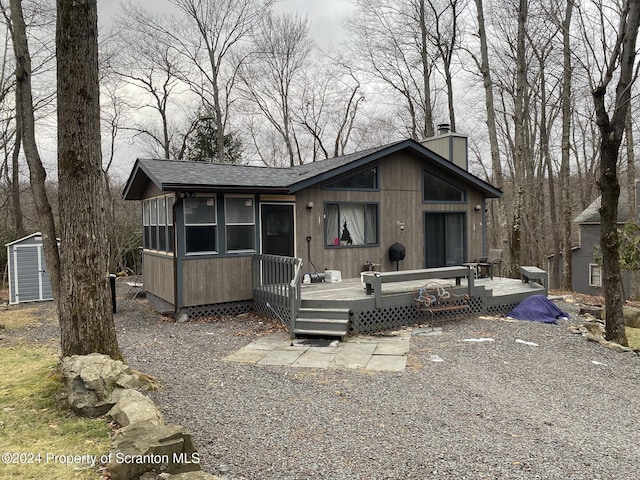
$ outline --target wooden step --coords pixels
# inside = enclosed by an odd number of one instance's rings
[[[306,308],[304,307],[299,309],[298,314],[298,319],[333,319],[348,320],[350,311],[344,308]]]
[[[334,336],[343,337],[347,335],[349,324],[349,319],[321,318],[297,318],[294,330],[294,335]]]

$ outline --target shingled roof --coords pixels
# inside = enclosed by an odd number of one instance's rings
[[[346,155],[292,167],[284,168],[166,160],[156,159],[137,159],[123,192],[124,200],[141,200],[147,185],[151,182],[164,192],[179,191],[199,192],[212,191],[291,194],[309,186],[335,177],[402,150],[410,151],[429,160],[485,193],[488,197],[496,198],[501,196],[501,191],[433,152],[416,141],[410,140],[403,140],[386,145]]]
[[[584,210],[574,219],[574,222],[578,224],[600,224],[601,220],[600,218],[601,196],[599,196]],[[625,223],[630,219],[631,215],[628,198],[629,197],[626,191],[621,190],[618,202],[618,223]]]

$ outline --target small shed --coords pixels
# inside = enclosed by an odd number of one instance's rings
[[[15,304],[36,301],[54,300],[49,277],[45,263],[42,241],[42,236],[40,231],[10,243],[6,244],[7,252],[9,287],[9,304]]]

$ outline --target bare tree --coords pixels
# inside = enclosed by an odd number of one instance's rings
[[[572,265],[572,207],[570,181],[570,149],[572,109],[573,101],[572,88],[573,84],[572,59],[571,28],[573,9],[573,0],[566,0],[565,12],[561,22],[563,53],[562,94],[561,100],[562,108],[562,131],[560,180],[562,223],[562,289],[571,290],[573,274]],[[554,258],[557,258],[558,249],[554,249]]]
[[[61,232],[61,271],[58,307],[61,332],[62,356],[95,352],[104,353],[116,359],[123,358],[118,346],[109,296],[107,226],[105,221],[104,184],[101,149],[98,56],[97,0],[78,2],[74,0],[58,0],[56,38],[57,65],[58,131],[58,170]]]
[[[445,80],[447,95],[447,107],[451,131],[456,132],[456,122],[452,68],[455,54],[460,47],[460,31],[459,23],[460,17],[466,5],[466,0],[449,0],[445,1],[437,0],[428,0],[428,5],[431,15],[434,20],[434,26],[433,30],[429,30],[425,29],[438,53],[439,59],[442,63],[442,74]]]
[[[124,5],[122,13],[116,17],[116,26],[108,41],[112,50],[105,67],[129,86],[142,94],[133,96],[128,102],[130,107],[137,112],[133,120],[121,128],[131,132],[150,146],[150,150],[153,155],[168,159],[177,151],[179,143],[176,116],[180,117],[183,113],[172,107],[171,100],[180,95],[183,103],[187,87],[178,78],[183,69],[181,62],[182,55],[175,49],[166,31],[153,27],[155,22],[160,22],[139,7],[130,5]],[[146,114],[150,110],[154,117]],[[127,98],[121,93],[121,98]]]
[[[613,43],[604,35],[600,38],[605,49],[603,63],[597,63],[603,68],[591,72],[592,94],[596,111],[595,120],[600,132],[600,187],[602,198],[600,210],[601,246],[603,265],[603,282],[605,294],[606,324],[605,335],[607,339],[623,345],[627,345],[622,305],[624,300],[619,260],[618,203],[620,188],[618,177],[619,154],[631,97],[631,89],[636,76],[634,69],[636,57],[636,43],[640,21],[640,2],[633,0],[625,0],[619,13],[619,23]],[[612,107],[607,106],[607,97],[608,89],[619,69]],[[608,24],[607,13],[608,7],[598,2],[598,17],[602,26]],[[595,49],[591,38],[585,35],[584,40]],[[585,14],[581,19],[585,22]]]
[[[29,167],[31,187],[38,216],[43,242],[43,247],[47,268],[56,305],[59,311],[60,305],[61,272],[55,225],[53,214],[46,188],[46,172],[42,164],[36,140],[34,106],[32,90],[32,77],[33,73],[21,0],[10,0],[10,21],[7,16],[6,9],[2,7],[7,23],[10,27],[16,64],[16,112],[25,155]]]
[[[303,162],[296,144],[293,116],[293,100],[295,84],[307,65],[313,45],[308,35],[309,21],[296,15],[267,13],[255,40],[254,53],[250,54],[239,70],[244,94],[247,100],[253,104],[280,136],[285,146],[290,166]]]
[[[431,43],[428,31],[432,28],[425,0],[404,0],[391,4],[382,0],[356,0],[357,8],[355,15],[350,19],[349,28],[353,35],[352,54],[361,61],[361,72],[373,75],[375,81],[380,81],[401,98],[405,109],[403,117],[407,119],[407,128],[410,136],[417,140],[434,135],[433,107],[434,99],[432,79],[437,53],[430,51]],[[394,100],[386,100],[391,104],[396,104]]]
[[[232,103],[238,65],[234,61],[234,52],[253,34],[255,27],[270,9],[275,0],[170,0],[183,13],[185,21],[179,30],[174,26],[171,31],[167,31],[179,52],[183,54],[196,72],[181,77],[201,99],[205,109],[213,114],[216,127],[217,160],[223,162],[225,158],[225,136],[228,127],[229,109]]]
[[[522,243],[523,217],[525,210],[524,201],[525,197],[524,172],[526,159],[525,104],[525,92],[527,84],[526,71],[526,27],[529,7],[527,0],[519,0],[519,5],[517,11],[516,69],[514,105],[513,115],[514,125],[514,150],[515,196],[513,204],[513,211],[510,238],[511,273],[516,276],[522,259]]]
[[[491,156],[491,179],[493,184],[499,188],[503,188],[504,182],[498,137],[494,95],[494,85],[490,66],[489,55],[489,51],[485,21],[483,0],[475,0],[478,25],[478,37],[480,45],[480,59],[473,55],[475,62],[482,77],[485,96],[485,102],[487,129],[489,140]],[[493,225],[498,226],[492,230],[497,231],[497,244],[501,245],[506,242],[507,223],[504,202],[499,201],[497,212],[492,211],[493,220]]]

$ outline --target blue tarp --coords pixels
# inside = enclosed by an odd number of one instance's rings
[[[518,306],[511,311],[507,316],[518,319],[547,323],[556,323],[557,319],[563,317],[568,317],[568,315],[562,311],[544,295],[533,295],[520,302]]]

